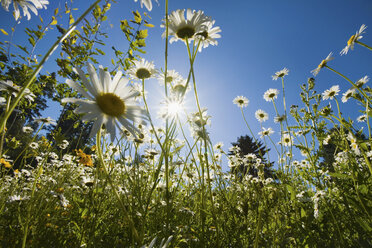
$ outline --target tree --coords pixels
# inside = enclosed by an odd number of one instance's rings
[[[264,170],[264,178],[275,178],[274,172],[271,168],[274,162],[268,163],[265,157],[266,153],[270,151],[270,149],[264,146],[262,142],[258,141],[256,143],[250,136],[246,135],[238,137],[237,142],[233,142],[232,145],[240,148],[240,151],[238,153],[239,157],[243,158],[246,154],[252,154],[256,155],[256,157],[261,159],[262,163],[265,165]],[[236,166],[232,168],[230,172],[236,175],[241,178],[246,174],[251,175],[254,177],[258,177],[258,172],[257,168],[248,163],[242,162]],[[230,150],[229,155],[235,155],[235,153]]]

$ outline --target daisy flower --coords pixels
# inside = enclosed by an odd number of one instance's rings
[[[368,76],[364,76],[364,77],[358,80],[355,84],[358,88],[360,88],[364,85],[369,81],[369,77]]]
[[[286,120],[286,116],[284,113],[283,115],[279,115],[275,117],[274,118],[274,122],[276,123],[280,123]]]
[[[19,92],[19,87],[12,82],[11,80],[6,80],[8,81],[0,81],[0,91],[8,91],[13,93],[14,92]]]
[[[145,6],[148,10],[149,11],[153,10],[152,9],[152,1],[150,0],[140,0],[141,7],[142,9],[144,4]],[[133,0],[136,2],[139,0]],[[157,0],[155,1],[158,2]]]
[[[171,91],[172,95],[180,100],[182,100],[186,93],[191,89],[190,85],[187,86],[187,84],[186,80],[183,80],[178,82],[172,86]]]
[[[224,144],[222,143],[224,142],[217,142],[219,143],[215,144],[213,148],[215,149],[213,150],[221,150]]]
[[[167,74],[165,79],[165,73],[159,73],[157,78],[158,78],[159,83],[162,87],[164,84],[165,81],[168,84],[173,83],[177,83],[184,80],[183,78],[177,71],[173,70],[169,70],[168,69]]]
[[[213,27],[213,26],[215,22],[214,20],[212,21],[206,22],[205,27],[206,29],[202,32],[196,34],[196,38],[195,38],[198,44],[200,42],[199,47],[199,51],[200,53],[203,48],[207,48],[209,45],[213,45],[214,46],[218,44],[217,38],[221,38],[221,35],[219,34],[221,31],[220,27]]]
[[[133,123],[138,123],[147,119],[145,111],[140,107],[136,105],[135,98],[139,93],[129,86],[127,78],[122,77],[122,72],[118,71],[113,79],[111,79],[111,74],[100,67],[99,72],[99,78],[92,64],[88,63],[87,65],[90,78],[90,81],[86,78],[85,73],[80,69],[75,67],[75,71],[79,74],[83,84],[87,89],[89,91],[86,91],[77,83],[69,79],[65,80],[67,84],[87,99],[71,98],[66,98],[62,99],[62,103],[75,103],[80,105],[74,112],[78,114],[86,114],[81,118],[85,121],[95,120],[90,135],[91,137],[98,132],[102,125],[104,124],[113,141],[116,135],[116,127],[120,128],[120,124],[126,128],[130,133],[136,136],[135,132],[138,130]]]
[[[141,61],[134,61],[134,65],[128,69],[128,73],[131,77],[133,79],[142,80],[147,79],[153,77],[157,74],[157,72],[153,63],[154,62],[149,62],[142,58]]]
[[[24,126],[22,129],[23,132],[26,133],[31,133],[35,130],[31,127],[29,126]]]
[[[44,125],[55,125],[57,124],[55,120],[50,117],[45,117],[47,118],[39,118],[34,120],[35,122],[40,123],[44,123]]]
[[[275,98],[276,100],[279,93],[279,90],[270,88],[270,89],[265,92],[263,97],[266,101],[270,102],[268,101],[273,101]]]
[[[312,70],[311,73],[313,73],[314,76],[316,76],[322,68],[326,66],[328,62],[334,59],[334,57],[332,57],[332,52],[330,53],[329,54],[324,60],[323,59],[316,69]]]
[[[342,102],[345,103],[355,94],[355,89],[351,89],[347,90],[344,94],[343,92]]]
[[[31,16],[29,9],[36,15],[38,15],[38,13],[37,9],[40,9],[47,8],[46,5],[48,5],[50,1],[44,0],[13,0],[14,16],[16,21],[17,20],[18,20],[20,16],[20,8],[22,8],[24,16],[27,16],[27,19],[30,20]],[[3,8],[7,11],[9,11],[9,7],[12,1],[10,0],[2,0],[1,3]]]
[[[283,69],[275,73],[276,74],[272,76],[272,78],[273,80],[277,80],[278,78],[282,78],[287,75],[288,75],[289,70],[286,68]]]
[[[338,95],[338,93],[340,90],[338,85],[335,85],[330,88],[331,89],[326,90],[322,93],[323,97],[322,98],[323,100],[327,100],[328,99],[333,100],[334,97]]]
[[[39,147],[38,143],[34,142],[32,142],[29,144],[30,148],[35,149],[37,149]]]
[[[258,133],[260,136],[262,138],[266,136],[269,136],[273,134],[275,132],[271,129],[273,128],[269,128],[267,129],[263,127],[262,131]]]
[[[367,115],[365,114],[360,116],[357,118],[358,123],[359,122],[365,122],[367,118]]]
[[[267,113],[261,109],[260,109],[256,111],[255,114],[256,119],[260,122],[261,122],[261,123],[266,121],[267,119],[268,121],[268,113]]]
[[[292,139],[292,137],[288,134],[284,134],[282,137],[282,141],[281,143],[285,146],[291,146],[293,142]]]
[[[363,24],[360,28],[359,31],[356,32],[356,34],[351,36],[347,42],[347,46],[340,52],[340,55],[343,55],[348,53],[349,49],[353,50],[354,48],[355,42],[364,37],[361,35],[367,27]]]
[[[237,96],[233,101],[233,103],[237,105],[237,106],[242,108],[243,107],[247,107],[249,103],[249,102],[248,98],[247,98],[243,96]]]
[[[203,33],[203,31],[207,30],[207,23],[210,22],[210,18],[204,15],[204,11],[198,11],[187,9],[186,18],[185,17],[185,10],[178,9],[178,10],[172,12],[169,16],[168,29],[168,33],[170,37],[170,43],[180,40],[186,43],[186,40],[190,41],[194,39],[196,34]],[[161,37],[165,38],[166,34],[165,30]],[[161,27],[165,27],[165,20],[161,26]]]

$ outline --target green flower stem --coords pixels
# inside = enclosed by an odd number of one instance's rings
[[[124,204],[119,194],[116,189],[117,186],[115,185],[111,179],[110,175],[104,163],[104,162],[101,145],[101,127],[98,132],[96,137],[98,162],[99,162],[99,168],[102,168],[105,175],[106,179],[114,192],[115,195],[117,199],[118,200],[123,212],[125,220],[127,221],[132,232],[132,235],[134,239],[137,243],[137,245],[141,245],[141,238],[140,238],[136,229],[133,221],[130,217],[125,205]]]
[[[278,155],[279,157],[280,155],[280,154],[275,144],[271,138],[272,137],[268,136],[269,139],[273,145]]]
[[[248,128],[254,140],[257,147],[258,148],[259,148],[258,142],[248,123],[247,121],[242,107],[240,107],[242,115],[246,125]],[[260,149],[258,149],[258,151],[261,158],[263,158],[263,157],[262,153]]]
[[[2,154],[4,142],[6,130],[5,130],[6,128],[7,120],[5,120],[2,127],[0,144],[0,158],[2,158],[3,152]],[[9,111],[10,104],[11,100],[11,92],[8,96],[6,105],[6,109],[5,112]]]
[[[341,127],[341,134],[344,134],[343,126],[344,126],[342,122],[342,118],[340,108],[339,103],[336,97],[335,96],[335,100],[337,107],[339,119],[339,121],[341,124],[340,129]]]
[[[283,157],[284,152],[283,151],[282,137],[283,135],[283,124],[281,120],[280,125],[281,129],[280,134],[280,144],[281,150],[280,159],[284,158]],[[277,116],[279,116],[279,115],[274,99],[272,99],[272,102]],[[281,161],[278,161],[281,163],[277,163],[280,164],[282,165]],[[286,115],[285,118],[287,118]]]
[[[264,140],[265,147],[268,147],[267,144],[265,136],[263,136],[263,140]],[[267,152],[268,163],[270,164],[270,159],[269,152]],[[261,132],[263,130],[261,121],[260,124]]]
[[[290,135],[290,132],[288,122],[288,118],[286,109],[285,92],[284,81],[284,77],[281,77],[282,81],[283,97],[283,102],[285,118],[286,126],[288,132]],[[289,148],[290,152],[290,153],[292,156],[292,148],[293,150],[292,143]],[[290,158],[288,162],[290,165],[293,156],[290,157]]]
[[[372,51],[372,47],[369,46],[359,41],[355,41],[355,43],[359,44],[367,48]]]
[[[371,99],[370,101],[370,97],[367,96],[364,91],[362,91],[359,87],[348,78],[344,75],[328,66],[329,65],[326,65],[324,66],[333,72],[344,78],[346,80],[353,85],[353,87],[357,89],[366,99],[369,103],[370,104],[372,104]]]
[[[371,141],[371,130],[369,118],[369,110],[370,112],[369,108],[369,104],[367,102],[366,104],[366,115],[368,130],[369,138]]]
[[[34,71],[29,79],[27,80],[26,81],[24,86],[18,94],[17,96],[11,105],[8,111],[4,112],[4,113],[1,118],[0,123],[0,132],[2,132],[4,128],[4,125],[19,102],[22,98],[26,91],[36,78],[46,62],[56,49],[58,48],[59,44],[63,42],[71,33],[77,26],[90,12],[101,0],[96,0],[75,22],[67,31],[64,35],[61,36],[52,46],[44,56],[38,66]]]
[[[192,56],[191,53],[189,43],[187,38],[186,36],[186,40],[187,50],[189,55],[190,65],[190,69],[193,81],[194,94],[195,96],[197,106],[199,113],[201,119],[203,119],[197,91],[196,84],[195,76],[193,66],[196,54]],[[205,170],[204,163],[201,162],[202,176],[202,207],[201,211],[202,215],[202,230],[203,228],[202,244],[204,244],[205,224],[205,216],[204,211],[206,204],[204,195],[205,187],[204,180]],[[206,135],[203,135],[204,145],[204,154],[205,162],[207,170],[209,169],[208,156],[208,144]],[[203,123],[202,128],[203,126],[203,133],[206,134],[205,124]],[[211,190],[211,186],[209,181],[208,186],[209,184],[209,190]]]

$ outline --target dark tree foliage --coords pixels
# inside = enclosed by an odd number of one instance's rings
[[[247,135],[238,137],[237,142],[230,143],[234,146],[240,147],[240,157],[245,157],[243,156],[250,153],[254,154],[261,159],[263,164],[265,165],[264,170],[264,178],[275,178],[274,171],[270,168],[273,166],[273,162],[271,163],[268,162],[265,157],[266,153],[270,151],[270,149],[264,146],[262,142],[258,141],[257,144],[250,136]],[[240,178],[247,174],[251,175],[254,177],[258,177],[258,170],[250,164],[242,163],[232,169],[230,172],[237,175]],[[234,155],[234,152],[229,152],[229,155]]]

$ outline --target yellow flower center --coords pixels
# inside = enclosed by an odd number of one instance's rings
[[[149,70],[145,68],[141,68],[137,70],[136,75],[139,79],[143,79],[150,78],[151,74]]]
[[[317,66],[320,68],[322,68],[326,66],[327,61],[326,60],[322,60],[320,64]]]
[[[177,30],[176,34],[178,38],[185,40],[187,38],[189,39],[193,37],[195,33],[195,29],[193,27],[189,26],[185,26],[183,27],[178,30]]]
[[[117,117],[124,114],[126,109],[124,101],[119,97],[116,95],[112,93],[105,93],[96,97],[96,100],[97,104],[103,113],[108,114],[106,115]]]
[[[351,44],[354,43],[355,39],[355,35],[352,35],[348,41],[347,44],[349,46],[353,45]]]

